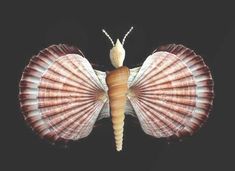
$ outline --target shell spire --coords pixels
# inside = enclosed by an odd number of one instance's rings
[[[111,111],[111,115],[114,133],[115,138],[116,148],[117,151],[121,151],[122,149],[123,140],[124,122],[125,115],[124,115],[126,103],[126,94],[128,90],[128,80],[130,72],[128,68],[124,66],[116,69],[112,71],[107,74],[106,81],[108,86],[108,90],[109,100]]]

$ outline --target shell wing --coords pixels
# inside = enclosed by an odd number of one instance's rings
[[[20,83],[20,91],[19,95],[20,103],[25,119],[36,133],[41,137],[55,141],[64,140],[77,140],[89,135],[102,109],[104,109],[107,99],[106,92],[106,87],[100,81],[92,67],[86,58],[84,58],[82,52],[77,48],[61,44],[59,45],[53,45],[43,50],[37,55],[33,57],[24,71]]]
[[[128,97],[140,122],[142,129],[148,134],[155,137],[166,137],[175,136],[180,137],[189,134],[193,134],[202,124],[208,116],[212,105],[213,95],[213,81],[209,69],[205,64],[202,58],[194,53],[192,50],[181,45],[170,44],[170,45],[162,46],[154,51],[153,54],[148,57],[143,64],[137,74],[134,75],[129,87]]]
[[[109,100],[107,97],[107,99],[104,106],[103,107],[98,118],[98,120],[105,118],[109,118],[110,116],[110,109],[109,104]],[[98,78],[104,87],[106,93],[108,91],[108,87],[105,80],[106,78],[106,72],[101,71],[97,70],[94,70]]]
[[[126,115],[130,115],[134,117],[137,117],[132,105],[128,97],[126,100],[125,113]],[[130,72],[130,74],[128,80],[128,86],[130,89],[130,86],[133,81],[137,75],[137,74],[139,71],[141,67],[137,67],[133,68],[129,70]],[[130,92],[129,89],[128,92]]]

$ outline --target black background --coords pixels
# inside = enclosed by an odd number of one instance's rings
[[[99,2],[90,2],[84,3],[78,1],[74,2],[54,3],[42,2],[14,3],[3,6],[1,33],[3,33],[2,40],[2,52],[7,52],[1,58],[1,68],[3,76],[1,100],[2,132],[1,138],[2,148],[1,152],[2,158],[0,167],[6,166],[9,170],[14,167],[25,170],[81,170],[85,171],[96,170],[118,170],[122,171],[131,170],[139,171],[145,170],[149,171],[162,170],[200,170],[211,169],[228,170],[234,157],[230,156],[234,150],[233,142],[234,132],[233,101],[229,100],[234,91],[232,84],[234,71],[233,67],[235,32],[234,23],[235,19],[234,10],[230,4],[203,3],[199,4],[189,3],[165,3],[157,1],[151,3],[146,1],[129,3],[117,1],[103,3]],[[110,120],[106,119],[98,124],[89,137],[78,142],[52,145],[38,138],[25,123],[19,109],[18,94],[18,84],[24,67],[28,64],[30,57],[42,49],[52,44],[65,43],[77,46],[81,49],[89,61],[100,65],[99,69],[108,70],[112,69],[109,58],[110,43],[100,30],[104,27],[113,39],[122,38],[132,25],[135,29],[127,39],[125,44],[126,54],[125,66],[133,67],[143,62],[148,55],[159,45],[170,43],[180,43],[193,49],[204,58],[206,64],[210,67],[215,83],[215,97],[213,109],[207,122],[194,136],[184,138],[179,141],[173,141],[157,139],[145,135],[135,120],[128,118],[125,126],[124,149],[120,154],[115,151]]]

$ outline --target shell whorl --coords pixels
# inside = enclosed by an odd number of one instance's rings
[[[125,114],[124,116],[126,101],[126,94],[128,90],[128,81],[129,75],[130,73],[128,68],[124,66],[123,66],[112,71],[107,74],[106,81],[108,86],[108,90],[109,100],[111,111],[111,115],[113,126],[116,148],[117,152],[122,150],[123,138],[124,124]]]

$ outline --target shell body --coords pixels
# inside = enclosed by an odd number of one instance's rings
[[[106,78],[106,82],[108,86],[108,90],[109,102],[111,110],[111,117],[113,125],[114,134],[116,146],[116,150],[118,151],[122,150],[123,138],[124,124],[126,101],[126,94],[128,90],[128,79],[130,72],[128,68],[124,66],[116,69],[108,73]]]

